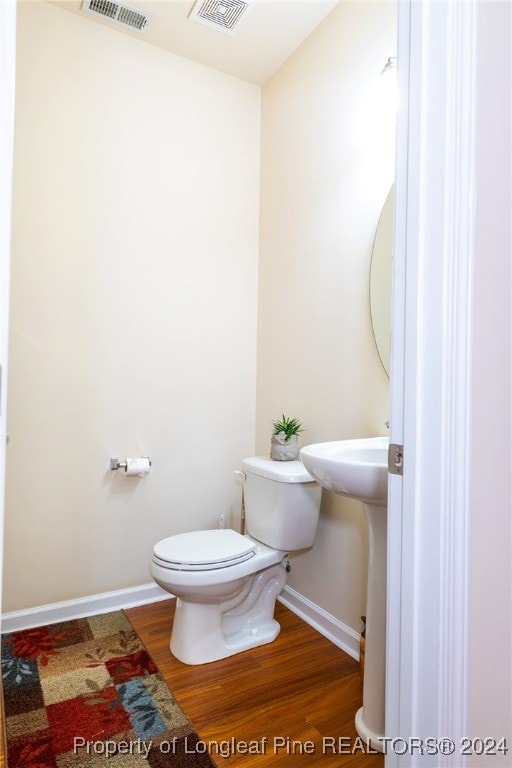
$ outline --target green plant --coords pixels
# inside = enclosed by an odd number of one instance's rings
[[[304,430],[299,420],[295,418],[289,419],[283,414],[281,419],[273,422],[273,435],[279,435],[284,432],[286,442],[294,435],[297,435]]]

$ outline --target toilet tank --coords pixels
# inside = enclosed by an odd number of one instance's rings
[[[245,475],[244,490],[246,525],[246,532],[255,539],[273,548],[288,551],[303,549],[312,546],[316,535],[321,499],[321,487],[308,473],[300,460],[280,462],[262,457],[246,458],[242,463],[242,468]]]

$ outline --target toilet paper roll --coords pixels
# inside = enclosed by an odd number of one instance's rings
[[[125,471],[127,476],[143,476],[149,474],[151,465],[150,462],[149,457],[137,457],[135,458],[127,458],[126,461],[127,466]]]

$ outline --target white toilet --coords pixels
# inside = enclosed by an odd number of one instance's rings
[[[155,545],[150,571],[157,584],[178,598],[170,643],[171,653],[184,663],[197,664],[211,662],[272,641],[277,637],[281,627],[273,617],[276,598],[285,586],[289,552],[312,547],[315,537],[320,507],[321,489],[300,461],[277,462],[263,457],[254,457],[243,461],[245,508],[247,535],[242,535],[230,529],[205,530],[175,535],[162,540]]]

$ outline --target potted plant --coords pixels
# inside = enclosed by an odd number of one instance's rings
[[[281,461],[290,461],[295,459],[299,456],[298,437],[299,433],[303,431],[302,425],[298,419],[294,418],[288,418],[283,414],[282,418],[273,423],[273,431],[271,441],[271,459]]]

